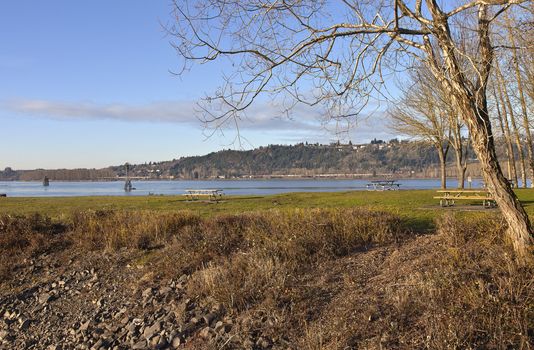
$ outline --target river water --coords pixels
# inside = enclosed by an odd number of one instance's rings
[[[328,192],[366,190],[366,185],[371,181],[367,180],[336,180],[314,179],[269,179],[267,180],[209,180],[193,181],[185,180],[163,181],[133,181],[134,191],[128,193],[124,192],[124,182],[120,181],[96,182],[73,182],[51,181],[49,187],[44,187],[41,182],[0,181],[0,193],[4,193],[11,197],[50,197],[73,196],[143,196],[151,194],[160,195],[183,195],[186,189],[222,189],[227,195],[263,195],[294,192]],[[401,190],[416,189],[438,189],[441,182],[437,179],[404,179],[399,181]],[[482,180],[473,179],[472,187],[480,187]],[[455,179],[450,179],[447,185],[452,188],[457,186]]]

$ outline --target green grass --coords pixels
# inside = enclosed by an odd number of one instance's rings
[[[227,196],[223,202],[217,203],[211,203],[204,201],[190,202],[183,196],[130,196],[118,197],[114,196],[80,197],[15,198],[15,197],[0,198],[0,214],[27,214],[38,213],[54,217],[60,217],[77,211],[90,210],[107,210],[111,209],[126,210],[151,210],[168,212],[187,210],[205,217],[221,214],[233,214],[251,211],[259,211],[273,209],[312,208],[336,208],[359,207],[383,210],[398,214],[405,220],[409,221],[415,230],[432,228],[434,219],[447,209],[440,208],[437,200],[431,198],[437,193],[433,190],[403,190],[382,192],[361,191],[318,193],[290,193],[277,195],[255,196]],[[520,189],[516,192],[530,216],[534,216],[534,190]],[[477,215],[477,211],[465,211],[465,215]]]

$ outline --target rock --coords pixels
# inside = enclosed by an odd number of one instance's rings
[[[103,342],[102,338],[101,340],[100,338],[92,347],[91,349],[97,350],[102,346]]]
[[[146,349],[147,347],[147,342],[144,340],[142,340],[136,343],[132,346],[132,349]]]
[[[104,332],[105,331],[101,328],[98,327],[93,330],[93,334],[97,336],[102,335]]]
[[[47,293],[42,293],[38,298],[39,303],[44,304],[45,304],[52,300],[52,298],[51,294]]]
[[[159,336],[155,336],[150,342],[150,346],[155,349],[162,349],[168,346],[168,344],[165,338],[166,337]]]
[[[25,331],[29,328],[31,321],[28,319],[20,319],[20,324],[19,329],[23,331]]]
[[[171,341],[171,346],[176,349],[177,348],[181,345],[182,341],[181,343],[181,338],[179,336],[175,336]]]
[[[81,324],[78,330],[81,332],[84,332],[88,330],[90,323],[89,319],[88,321],[85,322]]]
[[[128,319],[130,318],[126,316],[122,318],[120,322],[120,324],[124,326],[125,325],[129,322],[130,319]]]
[[[210,335],[210,331],[211,331],[210,327],[206,327],[204,328],[199,332],[199,336],[205,339],[207,339]]]
[[[256,343],[260,348],[265,349],[269,348],[271,345],[271,344],[266,338],[262,337],[260,337]]]
[[[136,333],[140,326],[133,322],[132,322],[125,327],[125,328],[129,333],[134,334]]]
[[[202,317],[206,325],[211,325],[212,322],[218,318],[218,314],[214,312],[212,312],[207,314]]]
[[[160,288],[159,292],[161,295],[165,295],[171,292],[172,290],[172,288],[168,287],[163,287],[161,288]]]
[[[161,323],[160,321],[156,321],[152,326],[148,327],[144,330],[143,335],[145,338],[149,339],[161,331]]]

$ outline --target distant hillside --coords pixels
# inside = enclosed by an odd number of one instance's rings
[[[438,162],[437,156],[427,144],[415,143],[379,143],[364,145],[312,145],[300,144],[292,146],[284,146],[274,145],[247,151],[241,151],[225,150],[198,157],[189,157],[181,159],[173,164],[169,170],[169,174],[181,178],[206,178],[223,177],[227,178],[252,176],[254,177],[284,175],[291,175],[310,176],[322,174],[362,174],[385,173],[407,173],[411,171],[420,172],[430,165]]]
[[[348,176],[356,176],[367,177],[384,174],[394,174],[399,177],[435,177],[435,169],[439,162],[436,151],[428,143],[416,141],[410,142],[393,140],[386,142],[375,140],[369,144],[338,144],[322,145],[318,144],[272,145],[247,151],[225,150],[211,153],[203,156],[187,157],[167,162],[140,164],[132,167],[132,174],[139,176],[190,179],[270,177],[291,176],[311,177],[323,175],[329,175],[341,177]],[[123,167],[115,167],[118,173],[123,174]],[[452,149],[449,156],[452,164],[453,153]]]
[[[223,150],[202,156],[186,157],[169,161],[130,165],[130,176],[152,179],[167,179],[171,178],[184,179],[236,178],[294,176],[310,177],[317,176],[359,176],[363,177],[378,176],[385,174],[394,174],[399,177],[436,177],[436,167],[439,162],[436,152],[428,143],[417,141],[410,142],[393,140],[386,142],[375,140],[369,144],[354,145],[350,143],[325,145],[317,144],[273,145],[245,151]],[[102,169],[14,170],[7,168],[0,172],[0,180],[40,180],[46,175],[52,180],[96,180],[105,179],[109,180],[126,175],[123,164]],[[453,150],[449,154],[452,172]]]

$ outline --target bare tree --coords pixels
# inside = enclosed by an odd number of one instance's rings
[[[505,140],[506,146],[507,159],[508,177],[517,187],[518,183],[518,179],[515,161],[515,157],[514,153],[507,113],[502,92],[502,88],[498,85],[499,93],[498,95],[495,86],[500,83],[497,81],[493,83],[493,93],[498,124],[500,128],[503,139]]]
[[[463,128],[463,124],[457,114],[449,114],[449,122],[451,133],[450,141],[453,148],[455,152],[455,157],[456,161],[458,188],[463,190],[465,187],[465,177],[467,169],[467,156],[469,144],[469,137],[464,137],[462,132]]]
[[[515,76],[518,96],[521,107],[521,114],[523,125],[523,130],[526,138],[525,142],[527,151],[531,183],[534,184],[534,151],[532,137],[530,129],[527,107],[526,98],[524,91],[524,86],[523,79],[520,68],[520,60],[514,32],[512,28],[512,21],[508,14],[506,17],[506,22],[509,42],[512,47],[511,51],[512,55],[512,66]]]
[[[522,185],[523,189],[527,187],[527,171],[525,159],[521,137],[519,129],[517,125],[515,114],[508,90],[508,85],[502,74],[499,64],[497,63],[495,68],[498,83],[499,93],[503,101],[503,105],[511,124],[520,164]]]
[[[413,65],[414,61],[422,62],[428,66],[443,90],[447,92],[470,133],[472,147],[480,162],[486,184],[494,197],[509,227],[508,231],[519,258],[530,257],[530,246],[532,242],[532,228],[528,217],[502,173],[496,154],[486,95],[487,86],[494,59],[494,49],[492,45],[492,23],[504,13],[520,6],[531,6],[529,0],[480,0],[439,2],[435,0],[343,0],[336,4],[323,0],[312,1],[266,0],[175,0],[176,23],[169,30],[175,39],[174,45],[188,67],[189,62],[204,62],[227,58],[235,68],[227,77],[226,84],[208,99],[204,111],[205,119],[218,125],[241,118],[248,107],[265,92],[274,97],[290,97],[288,108],[297,103],[327,106],[332,118],[355,117],[369,98],[383,92],[386,77]],[[459,29],[471,34],[475,49],[466,49],[456,41]],[[470,62],[467,67],[461,64],[464,60]]]
[[[412,82],[413,83],[400,88],[403,90],[403,98],[391,106],[389,110],[389,118],[391,122],[389,128],[401,134],[412,137],[424,140],[432,144],[437,151],[440,163],[440,167],[441,189],[447,188],[446,160],[450,146],[451,130],[449,126],[450,117],[447,112],[440,103],[441,101],[432,85],[433,81],[432,77],[429,77],[429,72],[419,67],[411,76]]]

